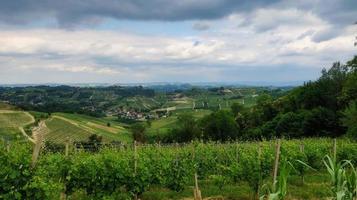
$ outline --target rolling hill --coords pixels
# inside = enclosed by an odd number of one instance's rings
[[[6,140],[10,140],[19,139],[23,138],[23,135],[21,135],[23,131],[23,127],[35,122],[35,120],[32,115],[26,112],[20,111],[4,110],[0,110],[0,138],[2,138]]]
[[[127,129],[123,127],[117,122],[107,119],[90,117],[90,116],[76,114],[58,113],[53,113],[50,118],[46,120],[46,124],[49,130],[45,137],[49,141],[57,143],[63,143],[68,138],[73,141],[80,141],[87,140],[90,135],[95,134],[102,136],[104,142],[119,141],[126,142],[130,142],[131,138]]]

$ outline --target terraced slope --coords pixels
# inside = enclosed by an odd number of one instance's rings
[[[46,140],[48,140],[57,143],[61,143],[65,142],[67,137],[74,141],[80,141],[87,140],[90,135],[94,134],[101,135],[103,138],[104,142],[117,141],[127,142],[131,141],[131,138],[127,129],[126,129],[116,122],[104,119],[100,119],[82,115],[75,114],[55,113],[50,119],[46,120],[46,124],[49,130],[48,134],[46,134]],[[110,123],[110,126],[107,124]]]
[[[23,127],[36,121],[34,119],[29,113],[21,111],[0,110],[0,138],[7,139],[5,140],[10,140],[19,139],[23,137],[21,134],[22,131],[21,131]]]

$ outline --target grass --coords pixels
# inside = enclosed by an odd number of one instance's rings
[[[46,122],[47,127],[49,128],[49,132],[46,135],[46,140],[58,143],[62,143],[65,142],[67,137],[69,138],[73,141],[77,141],[86,140],[91,134],[91,133],[83,129],[77,127],[68,122],[61,119],[54,118],[47,121]]]
[[[14,127],[0,127],[0,138],[4,138],[2,139],[10,141],[14,140],[18,140],[22,138],[23,138],[19,129]]]
[[[195,118],[199,119],[211,113],[213,111],[208,110],[204,110],[200,109],[201,110],[183,109],[185,110],[175,110],[169,117],[163,118],[158,119],[151,122],[151,126],[148,128],[147,133],[149,136],[153,136],[164,135],[170,130],[174,127],[177,121],[177,116],[183,113],[191,113]]]
[[[32,120],[32,118],[26,114],[22,112],[13,112],[9,113],[0,113],[0,127],[20,127],[25,125],[31,122]]]
[[[1,102],[0,100],[0,110],[18,110],[18,108],[15,108],[17,107],[11,105],[4,102]]]
[[[6,112],[0,113],[0,137],[6,140],[14,140],[18,139],[23,138],[19,129],[19,127],[23,127],[27,125],[32,122],[32,118],[27,114],[23,112],[19,111],[12,111],[10,112]]]
[[[321,173],[310,173],[307,177],[304,185],[301,184],[300,177],[295,175],[289,178],[288,185],[288,193],[286,198],[287,200],[304,199],[324,199],[330,195],[328,188],[329,188],[328,181],[328,174],[319,172]],[[214,197],[223,197],[224,199],[237,200],[248,200],[252,199],[253,192],[250,188],[246,182],[241,182],[224,185],[221,190],[214,182],[207,180],[209,181],[199,181],[199,187],[201,191],[203,198]],[[153,200],[176,199],[193,199],[193,186],[188,186],[182,192],[177,192],[170,190],[154,186],[142,195],[142,200]]]
[[[59,113],[53,113],[51,119],[46,121],[46,124],[49,129],[49,133],[47,135],[47,139],[54,142],[59,143],[63,143],[67,137],[74,141],[80,141],[87,140],[90,135],[95,134],[102,136],[104,142],[118,141],[125,142],[130,142],[131,138],[128,130],[121,125],[121,124],[114,121],[102,118],[96,118],[84,115],[75,114]],[[110,126],[106,125],[110,122]]]

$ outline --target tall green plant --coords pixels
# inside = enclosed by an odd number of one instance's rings
[[[294,168],[292,164],[286,159],[283,159],[281,162],[280,166],[280,170],[279,174],[278,179],[274,184],[273,182],[274,187],[271,188],[273,189],[268,189],[267,194],[260,197],[261,200],[267,199],[272,200],[281,200],[285,199],[288,190],[287,183],[289,177],[291,172]]]
[[[354,200],[357,196],[356,191],[357,193],[357,174],[356,170],[351,162],[346,160],[339,162],[327,155],[324,159],[323,161],[330,176],[331,186],[331,191],[333,195],[333,199],[338,200]]]

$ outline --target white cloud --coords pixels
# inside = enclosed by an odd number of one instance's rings
[[[233,14],[223,19],[210,21],[211,28],[203,32],[188,33],[184,36],[159,34],[153,35],[137,34],[112,30],[102,31],[91,29],[70,31],[58,29],[28,29],[0,30],[0,58],[1,80],[17,80],[21,78],[28,80],[31,75],[33,80],[50,81],[54,78],[43,74],[59,75],[57,82],[75,77],[78,78],[77,82],[95,81],[114,82],[135,82],[165,80],[195,80],[199,77],[203,81],[216,80],[225,80],[224,72],[257,67],[271,70],[275,66],[286,66],[287,70],[290,66],[313,67],[318,70],[329,65],[336,60],[345,60],[351,57],[355,51],[353,44],[357,29],[353,26],[341,28],[338,33],[326,40],[315,40],[318,34],[334,27],[311,12],[295,9],[281,9],[268,8],[256,10],[249,14]]]

